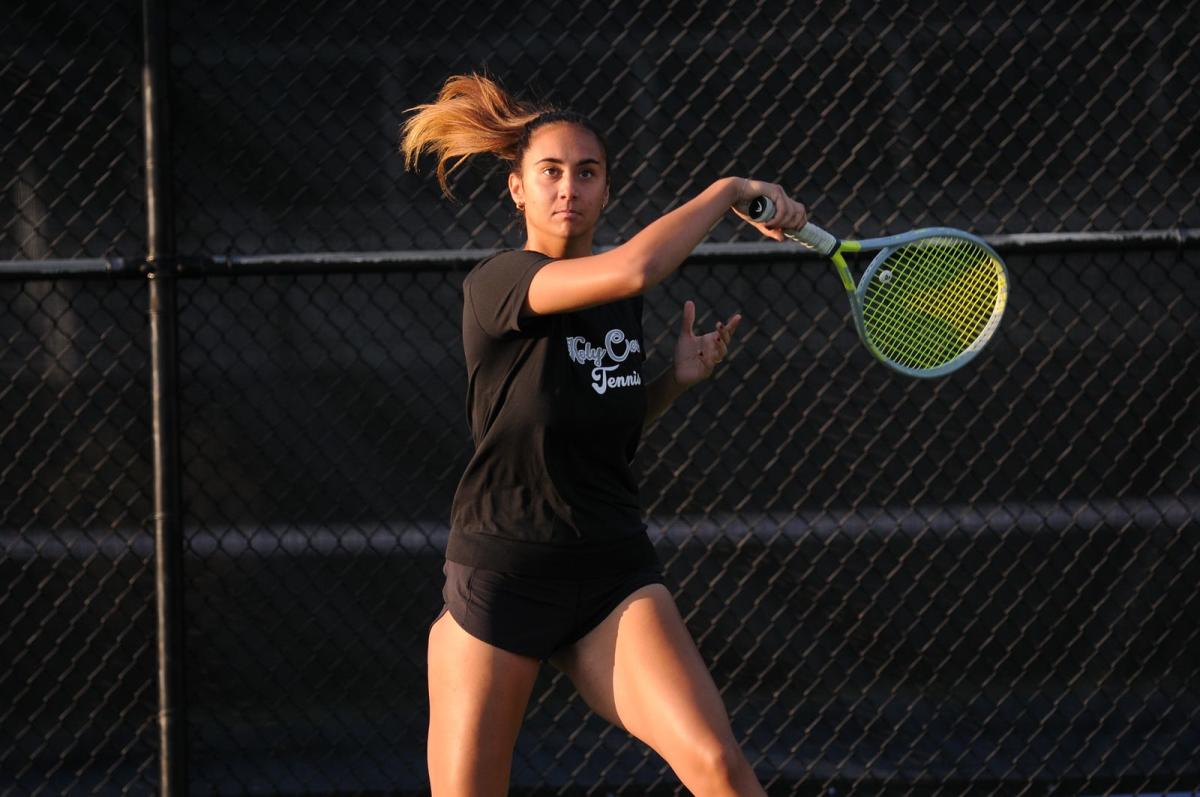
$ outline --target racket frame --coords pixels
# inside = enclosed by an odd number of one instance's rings
[[[892,370],[911,377],[932,378],[943,376],[961,368],[981,352],[994,335],[1006,307],[1010,282],[1006,264],[992,247],[978,237],[959,229],[944,227],[922,228],[891,236],[859,240],[841,240],[811,222],[798,230],[784,230],[784,235],[826,257],[832,262],[847,293],[856,330],[862,342],[875,358]],[[874,344],[866,332],[863,307],[867,290],[876,273],[898,248],[926,238],[959,238],[978,246],[990,255],[994,263],[999,269],[1000,289],[992,316],[983,333],[964,351],[949,361],[933,368],[917,369],[895,362],[883,354]],[[874,251],[879,250],[856,283],[843,255]],[[751,219],[765,222],[774,216],[775,206],[769,198],[764,196],[752,201],[750,208]]]
[[[856,241],[842,241],[831,257],[843,280],[843,285],[854,285],[853,279],[841,253],[869,252],[879,249],[853,289],[847,289],[856,328],[861,339],[872,355],[890,369],[911,377],[934,378],[946,375],[961,368],[977,356],[992,339],[1006,308],[1009,284],[1007,268],[1002,259],[991,246],[977,236],[955,228],[942,227],[919,228],[899,235]],[[991,318],[981,334],[962,352],[947,362],[932,368],[913,368],[891,360],[878,350],[866,332],[863,307],[867,290],[875,276],[896,250],[911,243],[930,238],[953,238],[965,241],[979,247],[989,255],[998,272],[1000,287]]]

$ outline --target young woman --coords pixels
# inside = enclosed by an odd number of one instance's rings
[[[454,496],[445,568],[444,607],[430,628],[428,648],[429,723],[428,764],[433,795],[505,795],[516,738],[542,660],[564,671],[593,710],[656,750],[695,795],[763,795],[763,791],[734,737],[720,695],[669,593],[640,515],[637,484],[629,466],[644,427],[686,390],[714,373],[741,319],[737,314],[706,334],[694,334],[695,304],[685,302],[673,366],[655,380],[643,379],[642,295],[677,268],[723,214],[731,209],[741,217],[750,198],[766,193],[779,209],[771,224],[755,225],[765,236],[783,241],[782,229],[803,226],[806,211],[777,185],[735,177],[723,178],[610,251],[593,254],[593,234],[609,195],[608,149],[598,128],[579,114],[519,102],[485,76],[450,77],[435,102],[416,107],[404,126],[401,148],[410,169],[424,151],[436,155],[439,184],[449,197],[448,175],[470,157],[487,153],[508,163],[508,193],[526,223],[524,248],[504,251],[477,264],[464,280],[463,339],[468,379],[467,407],[475,448]]]

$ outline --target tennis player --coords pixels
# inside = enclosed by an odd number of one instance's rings
[[[693,795],[765,795],[735,738],[718,690],[672,599],[641,516],[637,483],[630,465],[644,428],[686,390],[714,374],[741,319],[737,314],[703,335],[694,332],[695,304],[685,302],[673,366],[653,381],[643,375],[642,294],[670,275],[727,211],[747,219],[744,204],[757,195],[771,196],[779,211],[760,231],[774,240],[805,223],[805,209],[773,184],[734,177],[722,178],[621,245],[595,255],[592,236],[610,193],[607,144],[596,125],[574,112],[538,107],[511,96],[489,78],[472,74],[448,79],[435,102],[417,107],[405,123],[401,148],[410,169],[424,151],[436,155],[439,184],[449,197],[448,175],[472,155],[494,155],[509,164],[508,191],[526,226],[525,245],[484,258],[465,278],[462,330],[468,381],[467,408],[475,449],[454,496],[445,566],[444,606],[428,633],[429,718],[427,757],[433,796],[506,794],[515,742],[542,660],[565,672],[591,708],[659,753]]]

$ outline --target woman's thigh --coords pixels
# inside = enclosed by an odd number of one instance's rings
[[[446,610],[430,628],[428,650],[428,676],[430,711],[427,754],[432,795],[502,795],[506,793],[514,747],[540,664],[537,659],[508,652],[480,640],[464,631]]]
[[[687,783],[689,770],[707,777],[716,769],[734,769],[736,778],[747,783],[742,793],[762,793],[736,744],[722,698],[668,590],[661,583],[641,588],[629,596],[597,628],[550,660],[568,675],[589,705],[605,718],[639,738],[660,754]]]

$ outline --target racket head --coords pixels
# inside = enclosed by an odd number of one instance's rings
[[[882,363],[899,372],[914,377],[939,377],[961,368],[979,354],[995,334],[1007,304],[1010,278],[1002,258],[979,237],[951,228],[928,228],[899,236],[878,252],[860,279],[855,294],[855,323],[865,344]]]

